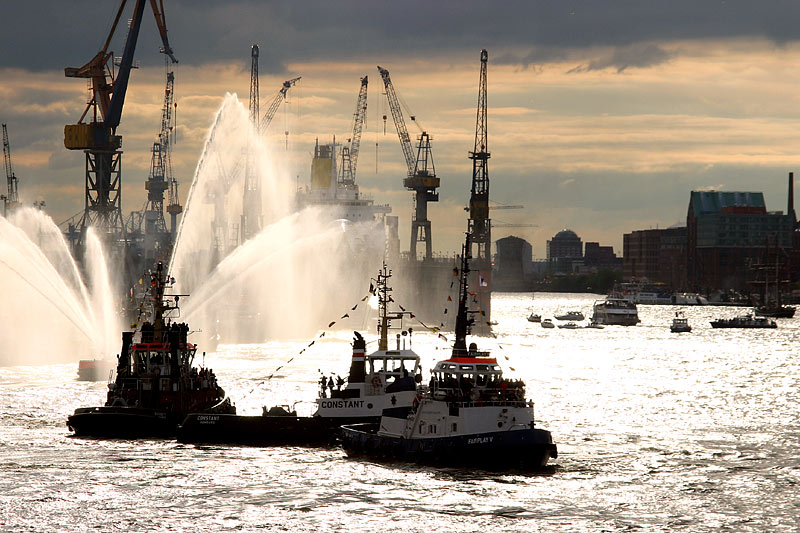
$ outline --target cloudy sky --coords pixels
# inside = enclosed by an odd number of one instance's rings
[[[485,2],[255,1],[165,0],[170,41],[180,62],[176,69],[179,135],[172,163],[185,195],[211,121],[227,91],[248,98],[251,43],[260,44],[261,108],[265,108],[285,78],[303,76],[269,128],[275,156],[285,159],[300,183],[307,181],[314,139],[347,138],[361,76],[369,75],[370,93],[357,180],[362,188],[401,217],[401,242],[407,247],[411,195],[401,187],[405,164],[390,117],[384,133],[383,115],[388,113],[376,64],[389,69],[398,94],[433,138],[434,161],[442,182],[440,203],[430,206],[435,250],[457,251],[466,222],[463,206],[468,203],[475,118],[480,48],[489,49],[489,105],[490,195],[497,204],[523,204],[525,209],[493,211],[497,223],[530,224],[536,227],[494,228],[494,239],[514,233],[531,241],[536,259],[545,257],[545,241],[562,228],[574,229],[583,239],[612,245],[621,254],[622,233],[685,221],[690,189],[764,191],[769,210],[786,210],[786,173],[800,169],[800,3],[789,1],[551,1]],[[57,224],[83,209],[83,154],[63,149],[63,126],[78,120],[88,94],[83,80],[64,78],[63,67],[84,65],[102,46],[119,3],[96,0],[4,2],[0,26],[0,121],[8,124],[14,165],[23,201],[44,200]],[[133,72],[119,133],[123,135],[123,209],[126,213],[142,207],[152,144],[158,129],[165,71],[154,19],[147,10],[136,54],[140,68]],[[120,31],[111,48],[120,54],[125,31]]]

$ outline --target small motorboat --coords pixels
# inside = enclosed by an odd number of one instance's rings
[[[526,319],[530,322],[537,323],[541,322],[541,315],[531,312],[531,314]]]
[[[592,320],[583,328],[596,329],[603,329],[604,327],[603,325],[597,322]]]
[[[574,322],[571,321],[565,324],[559,324],[558,327],[560,329],[577,329],[580,327]]]
[[[573,321],[579,321],[584,320],[585,317],[583,313],[579,311],[569,311],[565,313],[560,315],[555,315],[556,320]]]
[[[682,313],[676,313],[672,321],[670,329],[673,333],[691,332],[691,327],[688,323],[688,319],[683,316]]]
[[[542,328],[555,328],[555,324],[553,323],[551,319],[543,319],[540,324]]]

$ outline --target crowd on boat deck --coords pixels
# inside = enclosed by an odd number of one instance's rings
[[[461,402],[523,402],[525,398],[525,383],[519,379],[508,379],[495,376],[488,378],[484,376],[478,375],[478,385],[476,386],[471,377],[463,376],[459,379],[450,374],[446,374],[442,377],[432,376],[429,385],[432,394],[438,391],[444,392],[446,401]]]
[[[212,389],[217,388],[217,378],[212,369],[201,368],[199,371],[194,367],[191,368],[191,378],[193,385],[193,390]]]

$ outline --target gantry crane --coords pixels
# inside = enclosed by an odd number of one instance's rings
[[[388,70],[377,66],[384,83],[387,97],[407,166],[407,177],[403,180],[403,184],[407,189],[415,192],[414,199],[414,212],[412,220],[409,257],[413,260],[417,259],[416,246],[418,242],[425,242],[426,249],[424,259],[430,259],[432,255],[432,245],[431,224],[427,216],[427,202],[437,202],[439,197],[436,191],[440,184],[440,179],[436,176],[430,143],[431,139],[427,132],[423,131],[418,139],[418,146],[416,158],[414,153],[397,96],[390,78]]]
[[[7,180],[7,194],[0,195],[3,203],[3,216],[6,216],[19,206],[19,200],[17,186],[17,178],[13,170],[11,159],[11,149],[6,124],[2,124],[2,134],[5,171]]]
[[[352,186],[355,182],[357,162],[359,152],[361,135],[366,116],[367,104],[367,98],[368,76],[361,78],[361,83],[354,116],[353,135],[350,141],[350,145],[342,147],[342,159],[341,172],[339,178],[339,183],[344,186]]]
[[[489,217],[489,187],[488,160],[490,156],[488,149],[487,100],[487,74],[488,52],[484,48],[480,54],[480,72],[474,149],[468,154],[473,163],[472,182],[469,209],[469,230],[471,246],[474,247],[470,254],[473,259],[472,270],[476,273],[478,278],[472,286],[476,287],[481,313],[485,318],[479,325],[490,322],[491,305],[491,221]]]
[[[84,66],[78,68],[66,67],[64,76],[89,79],[91,95],[86,107],[76,124],[65,125],[65,148],[72,150],[83,150],[85,154],[85,208],[77,228],[70,228],[69,235],[77,237],[72,246],[82,247],[84,241],[86,229],[92,225],[116,243],[125,243],[126,238],[121,209],[121,136],[116,134],[121,118],[137,41],[146,0],[136,0],[123,53],[118,64],[114,60],[114,52],[109,50],[110,43],[128,0],[122,0],[103,48]],[[162,50],[173,62],[177,62],[168,41],[163,1],[149,0],[163,44]]]

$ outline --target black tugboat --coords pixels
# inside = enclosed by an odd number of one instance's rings
[[[384,265],[375,282],[379,301],[379,325],[380,337],[377,351],[366,355],[366,342],[359,333],[355,333],[350,370],[344,387],[335,388],[332,379],[328,382],[322,381],[316,412],[311,416],[299,416],[288,408],[279,407],[265,408],[262,415],[246,416],[222,414],[193,413],[188,415],[178,429],[178,441],[185,443],[205,443],[261,446],[284,445],[327,445],[332,444],[341,425],[350,423],[377,422],[385,408],[399,408],[411,406],[416,394],[416,387],[421,380],[420,357],[404,344],[406,334],[410,345],[410,329],[403,332],[403,345],[398,334],[396,350],[388,348],[388,335],[392,320],[401,320],[408,312],[388,312],[391,288],[387,285],[392,272]]]
[[[488,352],[478,350],[473,342],[467,349],[466,338],[474,321],[467,307],[470,251],[470,236],[468,232],[463,250],[460,275],[459,304],[455,330],[456,338],[451,357],[435,366],[429,387],[420,387],[412,407],[386,409],[379,423],[346,425],[341,430],[342,445],[348,456],[417,462],[437,466],[471,466],[486,469],[511,469],[536,470],[545,467],[549,459],[557,457],[557,450],[549,431],[534,427],[533,403],[525,400],[525,384],[520,380],[510,380],[503,377],[501,368]]]
[[[197,347],[186,340],[190,328],[184,323],[169,323],[170,314],[177,316],[179,295],[164,297],[168,278],[161,261],[150,274],[151,282],[144,305],[148,305],[151,316],[133,331],[122,332],[122,350],[118,357],[115,381],[110,383],[105,405],[100,407],[78,408],[67,420],[67,426],[78,436],[124,438],[173,437],[179,424],[189,412],[222,413],[235,413],[235,408],[226,397],[211,369],[192,366]]]

